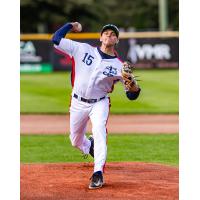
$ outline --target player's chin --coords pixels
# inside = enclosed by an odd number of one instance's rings
[[[115,43],[111,42],[108,42],[104,44],[108,47],[112,47],[115,46]]]

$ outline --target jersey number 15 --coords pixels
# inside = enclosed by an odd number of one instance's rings
[[[85,55],[82,61],[88,65],[91,65],[94,58],[94,57],[90,55],[87,53],[85,53]]]

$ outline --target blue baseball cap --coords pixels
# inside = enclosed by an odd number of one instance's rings
[[[101,36],[102,34],[105,30],[110,29],[114,31],[117,37],[119,36],[119,31],[118,27],[113,24],[108,24],[104,26],[103,27],[101,31]]]

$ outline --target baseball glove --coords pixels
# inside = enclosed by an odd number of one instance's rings
[[[125,61],[123,64],[122,69],[122,77],[124,81],[125,89],[126,87],[127,91],[134,92],[138,91],[139,87],[138,87],[136,79],[132,72],[133,68],[133,67],[129,62]]]

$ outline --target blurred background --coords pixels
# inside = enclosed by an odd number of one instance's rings
[[[21,33],[52,33],[65,23],[72,21],[79,21],[82,23],[84,32],[98,32],[101,28],[103,24],[112,23],[116,24],[121,30],[128,31],[131,27],[136,31],[149,31],[170,30],[177,31],[179,27],[179,1],[177,0],[103,0],[100,1],[96,0],[57,0],[59,1],[51,0],[21,0],[20,11]],[[161,22],[163,19],[164,27],[162,27]]]

